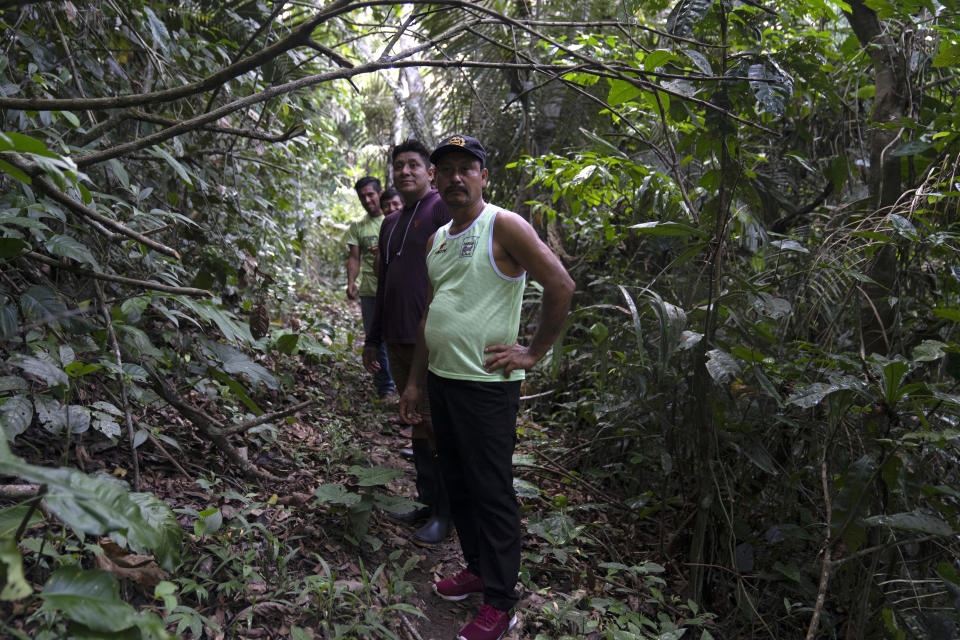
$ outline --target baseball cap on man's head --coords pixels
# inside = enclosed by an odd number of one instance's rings
[[[430,161],[435,165],[443,155],[452,151],[460,151],[468,153],[480,160],[481,166],[485,166],[486,152],[481,143],[475,138],[457,133],[441,141],[430,156]]]

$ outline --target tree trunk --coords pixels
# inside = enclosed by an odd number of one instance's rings
[[[901,157],[890,154],[900,135],[898,130],[882,128],[878,125],[896,121],[908,114],[910,94],[904,54],[897,42],[884,30],[876,13],[865,4],[864,0],[850,0],[850,12],[846,14],[852,29],[870,59],[874,69],[875,94],[868,137],[870,163],[867,182],[875,206],[879,211],[893,206],[902,195],[901,180]],[[867,273],[876,284],[868,283],[863,287],[860,302],[860,320],[863,350],[868,355],[875,352],[885,354],[891,351],[891,331],[896,319],[895,309],[887,302],[895,292],[898,270],[896,247],[887,244],[877,253]]]

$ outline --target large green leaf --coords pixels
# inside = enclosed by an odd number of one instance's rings
[[[706,368],[712,379],[718,384],[723,384],[728,382],[737,376],[741,369],[739,362],[731,355],[719,349],[715,349],[707,352]]]
[[[264,412],[250,397],[245,387],[236,380],[217,368],[211,366],[207,368],[207,374],[228,387],[233,394],[249,409],[257,416],[262,415]]]
[[[118,582],[109,572],[98,570],[85,571],[75,566],[64,566],[53,573],[39,595],[44,601],[41,610],[60,613],[94,631],[117,632],[135,627],[153,637],[168,637],[163,628],[162,622],[152,614],[141,614],[120,598]]]
[[[147,151],[153,156],[164,159],[176,172],[181,179],[189,185],[193,184],[191,177],[191,172],[168,152],[160,147],[155,147]]]
[[[19,238],[5,237],[0,239],[0,259],[5,259],[16,258],[25,250],[30,249],[30,244]]]
[[[342,486],[334,484],[324,484],[317,487],[314,493],[320,504],[339,504],[349,506],[355,505],[360,502],[362,495],[346,490]]]
[[[695,25],[701,21],[706,15],[716,0],[679,0],[671,11],[667,18],[667,31],[679,36],[685,36],[691,33]]]
[[[539,520],[532,520],[528,527],[528,532],[544,539],[552,545],[560,546],[571,542],[578,537],[586,527],[582,525],[578,526],[570,516],[564,513],[558,513]]]
[[[99,265],[88,247],[75,239],[67,235],[57,234],[47,239],[45,246],[48,251],[54,255],[73,259],[79,262],[87,264],[99,270]]]
[[[379,486],[388,484],[391,481],[403,476],[403,470],[384,467],[362,467],[357,465],[353,465],[348,469],[348,473],[357,477],[357,482],[358,486]]]
[[[664,222],[659,222],[655,221],[635,224],[628,227],[636,230],[640,233],[645,234],[663,236],[686,236],[693,235],[702,239],[708,239],[709,235],[703,231],[689,225],[683,223],[670,221]]]
[[[69,430],[70,433],[82,433],[89,429],[91,420],[90,411],[81,405],[65,405],[58,400],[47,396],[37,396],[34,401],[37,416],[41,424],[49,431],[56,434]]]
[[[32,184],[32,180],[29,175],[17,167],[1,159],[0,160],[0,170],[17,180],[23,182],[28,185]]]
[[[162,352],[154,346],[146,333],[142,330],[136,327],[122,323],[117,323],[115,327],[122,340],[124,347],[134,356],[138,357],[144,355],[154,358],[162,357]]]
[[[66,524],[81,534],[104,535],[119,532],[138,550],[147,550],[157,553],[158,561],[166,564],[165,568],[172,569],[180,534],[169,508],[161,502],[139,494],[131,494],[125,485],[110,477],[92,477],[74,469],[64,468],[50,468],[29,464],[11,454],[4,439],[0,447],[0,460],[5,472],[16,475],[29,482],[46,485],[48,490],[45,500],[50,511]]]
[[[423,505],[421,503],[402,497],[378,493],[373,496],[375,505],[380,508],[388,512],[395,513],[407,513]]]
[[[19,327],[17,309],[12,305],[8,304],[0,305],[0,339],[15,336],[19,331]]]
[[[877,515],[863,519],[866,524],[872,526],[884,526],[894,529],[903,530],[942,536],[951,536],[954,532],[953,528],[946,522],[937,517],[916,511],[885,515]]]
[[[61,368],[49,361],[34,357],[20,354],[16,354],[8,360],[8,364],[11,364],[20,368],[28,374],[33,376],[39,379],[49,386],[68,385],[68,376]]]
[[[29,520],[26,524],[25,529],[38,524],[43,521],[42,511],[36,509],[32,509],[26,504],[18,504],[4,509],[0,509],[0,540],[5,539],[12,539],[29,515]]]
[[[608,104],[615,106],[633,100],[643,93],[642,89],[631,83],[624,80],[612,79],[610,82],[610,90],[607,99]]]
[[[828,383],[816,382],[797,390],[788,397],[785,404],[791,404],[803,408],[810,408],[817,405],[827,396],[838,391],[851,390],[863,390],[866,386],[863,381],[851,376],[842,376]]]
[[[33,406],[29,399],[22,395],[16,395],[6,401],[0,408],[0,431],[6,440],[11,440],[24,431],[30,426],[33,416]]]
[[[276,389],[279,385],[278,381],[267,369],[251,360],[249,356],[228,345],[211,341],[205,340],[204,345],[222,364],[224,371],[231,374],[241,373],[255,384],[262,383],[271,389]]]
[[[252,344],[256,342],[253,338],[246,323],[237,322],[233,316],[219,307],[215,302],[208,300],[197,300],[184,296],[171,296],[193,311],[200,318],[214,323],[228,342]]]
[[[760,106],[762,111],[777,116],[783,115],[788,101],[793,96],[793,81],[786,72],[781,69],[774,59],[769,58],[762,63],[752,64],[747,67],[747,74],[750,79],[749,83]]]
[[[60,319],[66,315],[68,309],[53,290],[43,286],[36,285],[31,287],[21,295],[20,305],[26,317],[35,322],[57,326]]]
[[[49,150],[44,142],[36,138],[15,132],[2,132],[0,135],[0,151],[14,151],[22,153],[29,153],[54,158],[60,157]]]

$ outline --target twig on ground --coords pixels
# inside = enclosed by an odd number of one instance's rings
[[[23,484],[21,485],[0,485],[0,498],[11,499],[17,499],[32,498],[36,497],[42,486],[34,484]]]
[[[231,435],[247,431],[252,428],[273,420],[284,418],[306,408],[318,403],[319,399],[312,399],[292,406],[285,409],[265,414],[251,419],[239,424],[226,427],[220,430],[221,435]]]
[[[147,370],[153,382],[151,386],[165,401],[176,409],[188,420],[192,423],[218,447],[222,450],[229,460],[238,466],[244,474],[259,479],[280,482],[281,478],[256,467],[241,455],[237,448],[232,445],[224,434],[224,425],[215,418],[185,402],[169,384],[147,363],[142,363],[143,368]]]
[[[183,475],[189,479],[192,479],[192,477],[165,448],[159,440],[153,435],[148,433],[148,438],[152,444],[160,450],[167,458]]]

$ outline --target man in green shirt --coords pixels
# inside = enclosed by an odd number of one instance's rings
[[[359,298],[365,334],[369,333],[373,317],[376,298],[377,278],[374,271],[374,266],[378,256],[378,240],[380,228],[384,218],[380,206],[380,196],[383,190],[379,179],[367,175],[356,182],[355,188],[358,198],[366,213],[363,217],[351,223],[345,237],[349,252],[347,263],[347,297],[355,300]],[[373,375],[374,386],[381,401],[392,401],[395,397],[395,388],[389,368],[385,345],[382,345],[376,357],[380,367]],[[357,283],[358,274],[360,278],[359,287]]]

